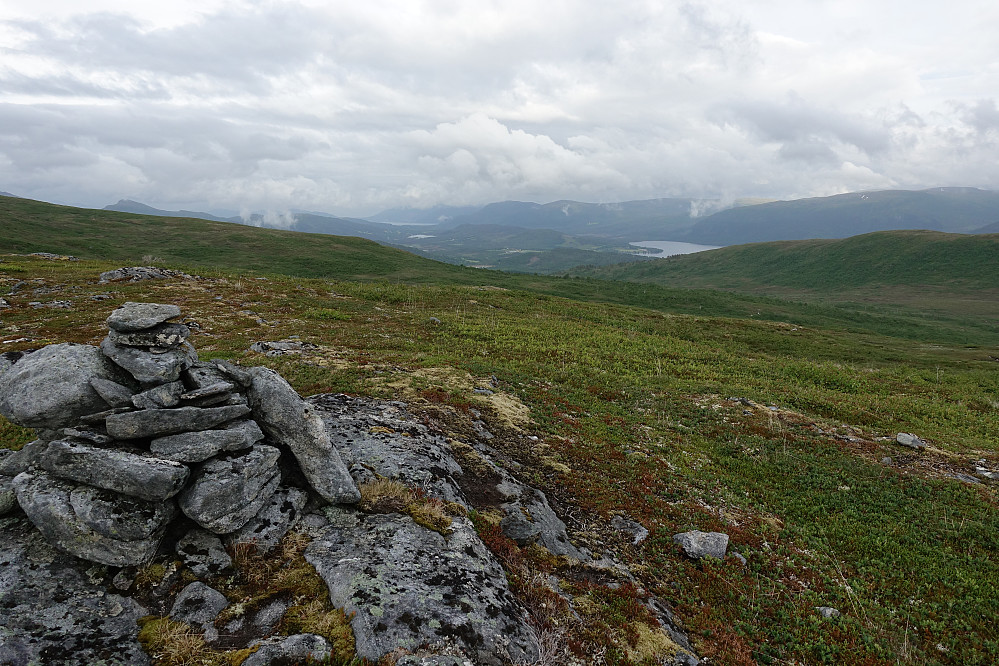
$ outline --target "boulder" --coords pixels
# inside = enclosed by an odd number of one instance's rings
[[[330,527],[307,547],[304,555],[328,585],[332,605],[344,608],[351,620],[358,656],[376,661],[399,647],[412,651],[424,645],[452,641],[474,658],[475,663],[493,665],[532,662],[539,658],[539,647],[525,611],[519,606],[508,589],[505,574],[465,518],[455,518],[448,538],[418,525],[406,515],[366,515],[356,527]]]
[[[52,545],[77,557],[112,566],[130,566],[146,563],[156,552],[162,537],[162,530],[155,531],[145,538],[131,539],[117,538],[94,529],[95,524],[106,532],[132,535],[147,531],[152,516],[156,515],[155,507],[147,506],[140,512],[131,512],[135,504],[126,500],[119,511],[114,508],[123,499],[110,493],[101,494],[97,491],[97,497],[103,506],[85,514],[86,519],[78,515],[73,503],[73,493],[81,486],[66,482],[39,471],[23,473],[14,478],[13,482],[19,503],[29,519]],[[77,494],[77,505],[86,499],[85,494]]]
[[[25,427],[56,429],[70,426],[81,416],[106,409],[108,405],[89,382],[96,377],[121,383],[125,374],[106,358],[96,347],[66,343],[48,346],[24,357],[0,376],[0,413],[12,422]]]
[[[182,511],[202,527],[218,534],[230,533],[243,526],[260,511],[277,489],[280,481],[280,472],[276,465],[281,452],[272,446],[256,445],[248,452],[242,455],[211,459],[200,466],[193,476],[192,480],[179,496],[179,504]]]
[[[100,350],[117,365],[127,371],[136,380],[145,385],[152,385],[176,381],[180,376],[181,371],[192,365],[198,358],[193,346],[186,342],[176,348],[168,349],[154,348],[160,353],[154,353],[143,348],[116,345],[107,336],[101,343]]]
[[[691,531],[673,535],[673,541],[681,546],[687,556],[693,559],[698,559],[708,556],[723,560],[726,554],[729,538],[727,534],[715,532]]]
[[[131,599],[109,592],[103,581],[92,581],[76,558],[57,552],[25,519],[3,519],[0,523],[3,538],[0,542],[0,589],[0,664],[24,665],[47,664],[66,666],[148,666],[150,661],[137,640],[137,620],[150,612]]]
[[[616,515],[611,520],[611,526],[615,529],[628,537],[631,541],[632,545],[638,546],[647,539],[650,533],[649,530],[639,523],[623,516]]]
[[[236,429],[205,430],[184,433],[153,439],[150,444],[150,452],[161,458],[188,463],[201,462],[223,451],[234,451],[249,448],[263,437],[254,437],[254,433],[248,428]],[[251,421],[242,423],[254,423]]]
[[[44,469],[55,476],[101,488],[125,495],[151,501],[161,501],[179,493],[190,473],[187,467],[177,462],[160,459],[120,449],[100,448],[66,440],[58,440],[50,443],[39,462]]]
[[[226,551],[220,538],[216,535],[203,529],[196,528],[189,531],[179,539],[176,545],[176,552],[197,577],[205,578],[216,575],[232,565],[232,559]]]
[[[917,450],[926,448],[926,442],[914,434],[906,433],[898,433],[896,436],[896,442],[905,447],[915,449]]]
[[[277,637],[259,642],[254,645],[257,649],[242,662],[242,666],[271,666],[277,664],[312,663],[322,663],[329,657],[331,650],[329,643],[323,637],[313,634],[297,634],[285,638]]]
[[[108,336],[112,343],[119,346],[174,348],[178,346],[187,340],[190,335],[190,329],[183,324],[171,323],[163,323],[146,329],[128,332],[111,329]]]
[[[172,409],[134,411],[107,415],[105,420],[108,434],[118,440],[140,439],[209,429],[251,413],[249,407],[242,405],[212,407],[214,408],[180,407]]]
[[[178,306],[169,304],[127,302],[113,310],[106,321],[107,325],[115,331],[124,332],[140,331],[144,329],[149,329],[180,316],[181,312]]]
[[[325,500],[332,503],[357,503],[360,499],[360,493],[338,453],[332,446],[321,418],[308,403],[304,402],[287,382],[277,373],[267,368],[257,367],[248,370],[253,380],[247,396],[255,417],[264,431],[275,443],[286,447],[292,452],[313,489]]]
[[[267,553],[297,524],[308,498],[307,493],[297,488],[285,488],[276,492],[254,517],[242,527],[227,536],[226,543],[230,546],[241,543],[253,543],[259,552]]]

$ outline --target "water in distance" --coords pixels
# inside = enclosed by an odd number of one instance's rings
[[[662,250],[662,253],[654,256],[661,257],[665,257],[699,252],[709,250],[718,249],[718,246],[703,245],[684,242],[668,241],[642,241],[638,242],[631,242],[630,245],[638,247]]]

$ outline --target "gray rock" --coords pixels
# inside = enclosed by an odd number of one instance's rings
[[[52,475],[130,496],[152,501],[164,500],[178,493],[189,476],[189,469],[181,464],[119,449],[105,449],[65,440],[58,440],[50,443],[38,463]]]
[[[78,417],[105,409],[109,406],[92,387],[89,381],[95,377],[118,381],[123,378],[123,373],[109,361],[92,345],[58,344],[48,346],[25,357],[0,376],[0,413],[14,423],[25,427],[57,429],[73,425]]]
[[[955,479],[966,483],[973,484],[979,484],[982,482],[975,477],[967,474],[961,473],[954,473],[949,476]]]
[[[169,614],[170,618],[176,621],[183,622],[193,627],[201,628],[209,642],[218,638],[218,633],[214,626],[214,622],[220,612],[228,606],[228,601],[222,593],[199,581],[189,584],[179,593]]]
[[[180,404],[180,398],[184,390],[183,382],[178,381],[174,381],[155,386],[140,393],[133,395],[131,401],[132,405],[139,409],[158,409],[175,407]]]
[[[176,515],[176,505],[171,501],[150,502],[124,496],[89,486],[81,485],[70,491],[70,504],[76,516],[82,523],[102,536],[125,541],[133,541],[157,538],[167,524]]]
[[[505,479],[497,488],[513,500],[500,505],[505,514],[500,524],[503,533],[521,545],[537,542],[555,555],[568,557],[582,561],[590,559],[587,552],[574,546],[569,539],[565,525],[550,506],[545,495],[540,491],[515,481],[504,472]]]
[[[282,618],[287,610],[289,603],[279,599],[273,601],[262,608],[254,615],[252,623],[254,627],[264,635],[271,633]]]
[[[197,362],[183,372],[182,375],[185,384],[193,390],[202,389],[214,385],[229,381],[228,375],[216,364],[219,362]]]
[[[251,412],[248,406],[239,405],[209,408],[187,407],[158,410],[145,410],[114,414],[106,416],[106,425],[109,435],[118,440],[140,439],[210,429],[227,422],[244,416]]]
[[[226,539],[227,544],[231,546],[240,543],[254,543],[260,552],[269,552],[297,523],[308,498],[308,494],[298,488],[285,488],[276,492],[262,508],[259,513],[243,526],[231,534]]]
[[[176,547],[176,552],[196,576],[204,578],[216,575],[232,565],[232,559],[226,551],[221,540],[216,534],[195,527],[178,540]]]
[[[743,566],[747,566],[747,559],[741,554],[737,552],[734,552],[730,555],[739,562]]]
[[[67,439],[91,443],[103,446],[111,444],[114,440],[111,437],[92,428],[84,426],[74,428],[64,428],[59,431],[61,436],[53,439]]]
[[[105,410],[101,412],[80,416],[79,421],[84,424],[98,426],[105,426],[107,417],[114,415],[133,411],[134,407],[117,407],[109,410]],[[51,439],[55,439],[58,437],[52,437]]]
[[[13,483],[13,477],[4,476],[0,476],[0,516],[4,516],[16,509],[18,505],[15,491]]]
[[[144,329],[149,329],[180,316],[181,312],[178,306],[169,304],[127,302],[114,310],[107,319],[106,323],[112,329],[122,332],[140,331]]]
[[[301,399],[291,386],[277,373],[267,368],[257,367],[249,371],[253,381],[247,396],[255,417],[264,432],[278,444],[286,447],[291,451],[313,489],[324,499],[333,503],[357,503],[360,499],[360,494],[345,465],[331,443],[322,420],[312,407]]]
[[[426,655],[422,656],[412,655],[405,655],[395,662],[395,666],[474,666],[473,662],[461,657],[449,655]]]
[[[132,405],[132,397],[134,392],[131,388],[110,380],[100,377],[94,377],[90,379],[90,385],[110,407],[123,407]]]
[[[149,612],[131,599],[108,592],[104,584],[91,582],[77,559],[54,550],[25,519],[5,519],[0,522],[0,607],[0,664],[70,666],[147,666],[150,662],[137,640],[137,620]]]
[[[399,407],[376,401],[339,395],[312,396],[308,401],[316,410],[324,422],[331,443],[340,453],[352,477],[360,483],[373,479],[376,475],[400,481],[410,486],[422,488],[430,495],[446,501],[454,501],[469,506],[454,478],[460,475],[462,470],[445,439],[434,434]]]
[[[353,615],[352,623],[358,656],[376,660],[399,647],[412,651],[425,644],[452,640],[481,664],[522,663],[539,659],[539,648],[526,614],[510,594],[503,571],[479,539],[468,519],[455,518],[448,538],[420,526],[406,515],[367,515],[356,528],[330,528],[306,548],[305,556],[328,585],[332,604]]]
[[[226,378],[245,388],[249,387],[252,383],[252,377],[247,370],[227,361],[220,359],[216,359],[211,362],[223,375]]]
[[[249,448],[263,437],[253,439],[253,433],[245,429],[221,429],[219,430],[205,430],[172,435],[152,440],[150,444],[150,451],[157,456],[169,460],[190,463],[203,461],[223,451],[234,451]]]
[[[111,329],[108,336],[113,343],[120,346],[149,347],[161,347],[170,348],[178,346],[187,340],[190,335],[190,330],[186,325],[175,323],[163,323],[147,329],[126,332]]]
[[[198,359],[193,346],[186,342],[177,348],[166,349],[161,353],[153,353],[143,348],[122,346],[115,345],[109,338],[105,338],[100,345],[101,351],[117,365],[124,369],[142,384],[151,385],[176,381],[180,376],[181,371],[189,367]]]
[[[313,634],[298,634],[282,639],[277,637],[256,643],[257,650],[242,662],[242,666],[270,666],[274,664],[282,664],[303,663],[310,658],[316,663],[320,663],[330,655],[331,649],[328,643],[323,637]]]
[[[620,516],[614,516],[611,520],[611,526],[615,529],[626,534],[631,540],[633,545],[639,545],[649,537],[649,530],[636,521]]]
[[[192,276],[175,270],[165,269],[149,266],[139,266],[137,267],[124,267],[110,271],[102,272],[99,277],[99,283],[116,282],[136,282],[153,279],[179,278],[186,279],[197,279],[196,276]]]
[[[277,448],[264,445],[257,445],[244,455],[215,458],[201,465],[194,475],[192,480],[179,496],[179,504],[182,511],[202,527],[218,534],[230,533],[243,526],[253,518],[270,499],[280,483],[280,473],[276,465],[280,452]]]
[[[833,618],[840,617],[842,612],[832,607],[818,606],[820,607],[815,607],[815,609],[821,617],[828,619]]]
[[[227,397],[235,389],[235,385],[227,381],[223,381],[200,388],[188,391],[180,397],[184,400],[201,400],[207,398],[222,396]]]
[[[6,455],[0,461],[0,475],[4,475],[13,477],[27,470],[32,466],[38,464],[41,457],[45,452],[49,443],[42,440],[35,440],[26,444],[19,450]]]
[[[698,559],[708,556],[723,560],[726,554],[729,538],[727,534],[715,532],[704,532],[695,530],[674,535],[672,540],[681,546],[688,557]]]
[[[896,436],[896,442],[899,444],[908,448],[917,449],[924,449],[926,446],[926,442],[917,436],[909,433],[898,433]]]
[[[30,520],[52,545],[79,558],[113,566],[126,566],[144,564],[156,553],[163,532],[157,532],[146,538],[133,540],[119,539],[100,533],[76,514],[73,504],[73,493],[79,486],[59,480],[43,472],[24,472],[16,477],[13,482],[19,503]],[[121,512],[121,523],[113,530],[119,533],[133,533],[143,531],[143,526],[149,523],[142,511],[137,518],[130,513]],[[103,499],[109,506],[113,506],[115,498],[109,492]],[[137,526],[129,526],[129,521],[135,521]],[[87,517],[93,523],[94,513]]]

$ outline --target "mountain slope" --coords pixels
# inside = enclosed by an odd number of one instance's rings
[[[827,197],[775,202],[723,210],[699,221],[688,228],[682,239],[704,244],[727,245],[768,241],[819,238],[842,238],[881,230],[904,229],[924,229],[951,232],[969,232],[999,220],[999,193],[971,188],[937,188],[923,191],[885,191],[852,193]]]

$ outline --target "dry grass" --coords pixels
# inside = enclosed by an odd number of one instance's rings
[[[359,486],[362,498],[359,505],[362,510],[374,513],[404,513],[410,516],[417,524],[444,535],[449,534],[453,515],[464,515],[465,508],[452,502],[445,502],[437,498],[427,497],[419,490],[415,491],[399,481],[383,478]]]

